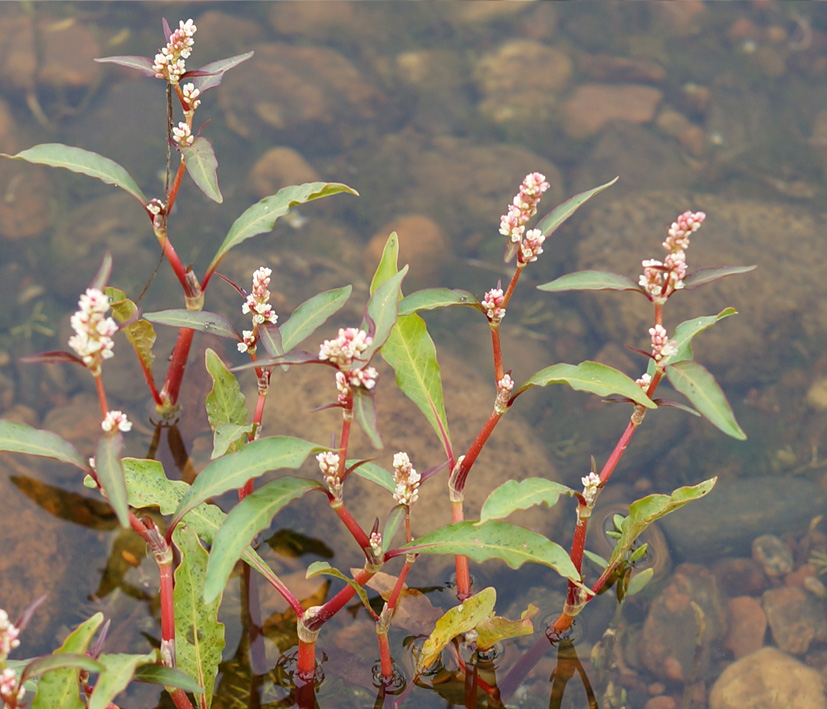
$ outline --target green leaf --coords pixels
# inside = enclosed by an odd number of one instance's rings
[[[143,364],[145,371],[150,372],[155,358],[152,349],[156,340],[156,334],[152,324],[145,319],[136,319],[126,326],[121,328]],[[125,296],[124,291],[111,287],[106,287],[105,292],[111,301],[111,306],[115,319],[121,324],[133,319],[138,311],[137,305]]]
[[[325,575],[340,579],[352,587],[361,600],[365,607],[369,609],[371,608],[367,594],[363,586],[361,586],[352,579],[337,569],[331,566],[328,562],[322,561],[316,561],[309,565],[306,572],[306,578],[309,578],[320,575]]]
[[[527,562],[538,563],[552,568],[565,578],[579,581],[577,570],[564,549],[540,534],[518,526],[498,521],[489,521],[482,523],[463,521],[444,526],[400,547],[398,551],[405,553],[410,552],[433,554],[446,554],[466,556],[478,562],[494,559],[500,559],[515,569]]]
[[[89,471],[88,461],[79,453],[71,443],[53,432],[37,429],[22,423],[0,419],[0,450],[50,458],[72,465],[84,471]]]
[[[96,448],[95,463],[96,474],[106,496],[122,527],[126,528],[130,527],[128,497],[124,470],[121,460],[121,455],[123,448],[123,433],[117,432],[113,434],[105,433],[100,437]]]
[[[172,309],[153,312],[143,314],[143,318],[150,322],[178,328],[186,328],[216,335],[220,337],[241,341],[241,335],[233,325],[225,318],[215,313],[202,311],[191,311],[184,309]]]
[[[214,440],[213,459],[225,453],[229,447],[231,452],[235,452],[242,447],[243,442],[238,435],[228,443],[226,440],[219,441],[218,429],[222,424],[231,424],[237,427],[248,427],[246,401],[236,377],[229,371],[220,358],[213,350],[208,348],[205,354],[205,360],[206,368],[213,382],[213,387],[206,398],[205,405],[208,418],[214,434]],[[225,428],[224,437],[228,433]]]
[[[593,270],[586,270],[578,272],[566,274],[552,281],[536,287],[540,290],[550,292],[579,291],[600,291],[604,290],[623,291],[634,291],[643,292],[639,285],[626,276],[609,272]]]
[[[399,240],[398,236],[396,232],[392,232],[389,236],[383,249],[382,256],[372,279],[369,292],[372,296],[379,287],[392,277],[398,273],[398,262]]]
[[[609,566],[617,561],[631,549],[638,536],[653,522],[678,509],[687,503],[705,496],[715,485],[717,478],[712,478],[693,486],[687,486],[676,489],[671,495],[653,494],[636,501],[630,505],[629,514],[620,524],[620,535],[615,548],[609,560]]]
[[[734,308],[728,307],[716,315],[704,316],[689,319],[681,323],[675,328],[674,338],[677,352],[666,360],[668,364],[675,364],[681,361],[692,359],[693,354],[691,343],[694,337],[722,319],[738,313]],[[650,374],[654,374],[654,360],[650,364]]]
[[[602,364],[590,361],[586,361],[576,365],[561,363],[546,368],[529,377],[514,393],[512,398],[533,386],[546,386],[552,383],[568,383],[574,390],[587,391],[602,396],[617,394],[628,398],[648,408],[656,408],[656,404],[650,400],[639,386],[622,372]]]
[[[497,643],[518,636],[533,634],[533,625],[530,619],[536,615],[540,610],[530,603],[528,607],[521,615],[520,620],[511,620],[498,616],[490,616],[482,620],[475,628],[478,632],[477,645],[479,649],[487,649],[492,647]]]
[[[369,299],[366,308],[367,315],[361,328],[371,333],[373,340],[360,357],[363,361],[370,361],[374,353],[384,345],[398,319],[398,305],[401,295],[401,283],[408,270],[408,265],[379,286]]]
[[[209,603],[219,597],[223,590],[237,560],[259,532],[269,526],[274,516],[290,502],[313,490],[325,490],[320,482],[297,478],[283,477],[268,483],[244,498],[232,510],[214,538],[208,564],[204,592],[204,601]],[[241,452],[250,450],[252,443]]]
[[[176,666],[195,679],[200,686],[196,691],[205,693],[207,708],[211,705],[214,687],[225,644],[224,625],[217,620],[221,594],[211,603],[205,603],[202,599],[209,555],[202,546],[195,531],[180,524],[173,532],[173,541],[179,551],[181,560],[176,569],[173,596],[175,611],[176,653]]]
[[[746,273],[750,272],[756,269],[757,265],[749,266],[721,267],[699,269],[687,275],[684,279],[684,288],[690,290],[728,276]]]
[[[542,478],[529,478],[521,481],[511,480],[504,483],[491,492],[482,507],[480,523],[496,519],[503,519],[515,511],[529,508],[536,505],[544,504],[550,507],[556,504],[560,495],[574,496],[575,491],[564,485]]]
[[[460,605],[449,609],[436,623],[433,631],[423,644],[417,657],[416,668],[416,674],[420,675],[437,660],[443,649],[455,638],[474,629],[487,618],[492,615],[496,601],[496,590],[492,587],[488,587],[463,601]]]
[[[360,464],[354,469],[352,474],[357,475],[386,489],[392,493],[395,491],[395,483],[392,474],[377,464],[367,461]],[[359,461],[350,459],[346,461],[346,469],[360,462]]]
[[[32,709],[83,709],[84,705],[79,698],[79,667],[70,663],[68,667],[48,671],[38,682],[36,694],[32,704]],[[90,641],[104,620],[102,613],[98,612],[69,634],[61,647],[55,651],[51,657],[67,654],[74,656],[80,655],[85,657]],[[32,676],[43,673],[35,669],[26,669],[23,674],[24,680],[31,671]]]
[[[424,321],[419,315],[400,316],[380,354],[395,371],[397,385],[404,394],[415,403],[426,418],[442,442],[447,454],[450,455],[451,446],[439,367],[435,346],[428,332]]]
[[[261,200],[246,210],[233,224],[206,272],[211,273],[226,254],[237,245],[254,236],[271,231],[277,219],[287,214],[292,207],[309,201],[344,192],[358,196],[357,192],[344,184],[334,183],[314,182],[301,185],[285,187],[275,194]]]
[[[699,363],[690,360],[686,360],[673,364],[667,364],[666,369],[666,374],[670,382],[675,389],[686,396],[695,408],[714,425],[729,436],[739,440],[746,440],[747,436],[738,424],[724,393],[711,373]]]
[[[185,691],[195,693],[203,693],[203,688],[191,677],[181,670],[176,668],[171,668],[161,664],[146,664],[136,668],[133,679],[137,681],[179,688]],[[203,602],[199,597],[199,603]],[[180,658],[180,651],[177,656]]]
[[[197,136],[190,147],[180,147],[181,152],[185,160],[185,165],[188,173],[200,190],[210,199],[218,203],[224,202],[218,185],[217,170],[218,164],[212,146],[205,137]]]
[[[468,291],[460,289],[435,288],[421,290],[403,298],[399,304],[399,316],[408,315],[424,310],[431,310],[458,305],[469,306],[482,311],[482,307],[475,295]]]
[[[105,670],[100,675],[96,683],[94,692],[88,705],[88,709],[107,709],[114,698],[127,687],[139,665],[154,663],[156,658],[156,651],[154,650],[144,655],[132,654],[102,654],[99,658],[100,662],[105,666]]]
[[[68,653],[56,652],[55,654],[38,657],[25,665],[25,680],[35,678],[56,670],[68,668],[85,670],[89,672],[100,672],[104,670],[104,666],[87,654]]]
[[[215,427],[214,436],[214,446],[211,455],[211,461],[224,455],[228,452],[234,452],[240,449],[253,431],[254,423],[241,424],[221,423]],[[231,451],[228,450],[232,447]]]
[[[296,469],[302,465],[308,455],[320,452],[326,449],[304,440],[290,437],[267,437],[252,442],[243,447],[241,451],[223,456],[210,464],[202,471],[179,504],[172,525],[176,524],[188,512],[203,502],[231,490],[241,488],[247,481],[270,471],[286,468]]]
[[[578,209],[584,203],[593,196],[614,184],[619,178],[617,177],[609,182],[587,191],[578,194],[572,197],[557,207],[549,214],[538,223],[536,228],[539,229],[544,236],[548,237]]]
[[[625,593],[625,597],[630,597],[642,591],[649,583],[652,579],[654,575],[654,567],[650,567],[632,575]]]
[[[355,388],[353,391],[353,409],[355,419],[368,437],[374,448],[381,449],[383,445],[378,429],[375,402],[373,395],[368,391],[362,388]]]
[[[96,153],[79,148],[56,143],[48,143],[35,146],[14,155],[0,154],[4,157],[22,160],[32,163],[67,169],[73,172],[87,175],[98,179],[104,182],[121,188],[145,205],[147,200],[137,184],[124,168],[117,163]]]
[[[353,287],[349,285],[344,287],[327,291],[312,297],[297,307],[286,321],[280,327],[283,351],[290,351],[309,336],[333,314],[340,310],[349,298]]]

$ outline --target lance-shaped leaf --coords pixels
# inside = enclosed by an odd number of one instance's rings
[[[416,670],[417,675],[421,674],[436,661],[444,648],[455,638],[477,628],[483,621],[492,616],[496,600],[496,590],[492,587],[487,587],[478,593],[466,599],[460,605],[449,609],[436,623],[434,629],[423,644],[417,657]]]
[[[630,278],[626,276],[610,272],[594,270],[585,270],[577,272],[566,274],[552,281],[536,287],[540,290],[550,292],[579,291],[600,291],[604,290],[623,291],[635,291],[643,293],[641,287]]]
[[[180,669],[173,668],[158,664],[147,664],[137,667],[134,673],[133,680],[143,682],[179,688],[187,692],[202,693],[203,689],[194,679]],[[180,651],[176,654],[180,659]],[[176,649],[180,648],[179,644]]]
[[[136,668],[141,665],[154,663],[156,658],[156,652],[154,650],[144,655],[132,654],[102,654],[98,660],[104,665],[105,669],[100,675],[95,685],[95,689],[89,702],[88,709],[107,709],[114,698],[127,687],[134,675]]]
[[[214,442],[213,459],[227,451],[227,445],[222,445],[219,453],[218,429],[222,424],[229,424],[244,428],[247,424],[247,414],[246,401],[236,377],[229,371],[220,358],[213,350],[208,348],[205,354],[205,360],[206,368],[213,382],[213,386],[205,401],[205,406],[210,425],[214,434]],[[237,437],[229,444],[230,452],[235,452],[240,449],[244,442]]]
[[[214,538],[208,564],[204,592],[204,601],[209,603],[218,598],[225,586],[235,564],[243,552],[259,532],[268,527],[274,516],[290,502],[301,497],[311,490],[325,490],[324,486],[316,481],[287,477],[274,480],[248,495],[234,507]],[[249,450],[253,444],[243,450]]]
[[[353,405],[354,417],[369,439],[374,448],[381,449],[383,445],[380,434],[378,430],[375,402],[373,395],[368,391],[360,387],[353,389]]]
[[[750,272],[756,269],[757,265],[749,266],[721,267],[704,268],[699,269],[687,275],[684,279],[684,288],[690,290],[705,284],[710,283],[728,276],[746,273]]]
[[[333,314],[340,310],[350,297],[353,287],[349,285],[344,287],[327,291],[312,297],[297,307],[290,316],[280,327],[283,351],[290,351],[309,336]]]
[[[227,319],[215,313],[204,311],[191,311],[184,309],[171,309],[167,310],[145,313],[142,318],[150,322],[178,328],[186,328],[191,329],[225,338],[241,341],[241,335]]]
[[[433,554],[446,554],[466,556],[478,562],[499,558],[515,570],[528,561],[551,567],[564,578],[579,581],[579,575],[567,552],[561,547],[540,534],[518,526],[498,521],[489,521],[479,524],[468,520],[447,525],[418,538],[396,550],[400,554],[409,552]]]
[[[113,433],[104,433],[100,438],[96,447],[95,464],[96,474],[106,496],[116,515],[121,526],[125,528],[130,527],[128,499],[124,470],[121,460],[121,455],[123,448],[123,435],[119,432]]]
[[[397,232],[392,232],[386,241],[381,258],[372,278],[369,291],[372,296],[377,289],[388,280],[398,273],[399,238]]]
[[[358,196],[356,191],[344,184],[334,183],[314,182],[296,186],[285,187],[275,194],[261,200],[246,210],[233,224],[207,270],[210,274],[226,254],[233,248],[244,241],[259,234],[272,231],[277,219],[287,214],[292,207],[309,201],[344,192]]]
[[[723,432],[738,440],[745,440],[747,436],[738,424],[724,393],[711,373],[700,364],[691,360],[687,360],[667,365],[666,370],[667,377],[674,388],[688,398],[697,411]]]
[[[98,612],[69,634],[63,644],[51,657],[58,657],[62,655],[68,655],[72,657],[64,668],[38,671],[38,668],[29,666],[23,673],[23,679],[45,672],[38,684],[36,694],[32,704],[32,709],[53,709],[57,707],[64,709],[84,709],[84,705],[79,698],[79,668],[74,662],[79,655],[95,663],[86,653],[93,636],[103,622],[103,614]],[[103,667],[97,662],[98,667],[91,671],[100,671]]]
[[[650,400],[639,386],[622,372],[602,364],[590,361],[586,361],[576,365],[562,363],[550,366],[529,377],[513,394],[512,398],[533,386],[546,386],[552,383],[567,383],[575,390],[586,391],[602,396],[617,394],[630,399],[648,408],[656,408],[656,404]]]
[[[482,311],[482,307],[475,295],[468,291],[460,289],[435,288],[421,290],[403,298],[399,304],[399,316],[408,315],[424,310],[430,310],[459,305],[469,306]]]
[[[717,478],[712,478],[693,486],[687,486],[676,489],[671,495],[653,494],[636,501],[630,505],[629,514],[621,523],[620,534],[614,550],[609,560],[610,565],[616,561],[629,551],[640,534],[653,522],[678,509],[687,503],[705,496],[715,485]]]
[[[348,469],[358,464],[353,470],[352,474],[357,475],[386,489],[392,493],[395,491],[395,483],[392,474],[376,464],[368,461],[362,462],[350,459],[345,463]]]
[[[220,595],[211,604],[204,603],[202,598],[209,555],[202,546],[195,531],[187,527],[178,526],[173,533],[173,541],[179,552],[181,561],[176,568],[173,597],[175,613],[176,653],[176,666],[195,679],[200,687],[196,691],[205,693],[207,707],[211,706],[214,686],[225,643],[224,634],[224,625],[218,621],[217,615],[221,599]]]
[[[691,360],[693,355],[692,346],[692,340],[699,334],[720,320],[738,313],[735,309],[728,307],[716,315],[704,316],[692,318],[681,323],[675,328],[674,339],[676,350],[675,354],[668,357],[663,363],[674,364],[686,360]],[[655,361],[651,359],[647,371],[650,375],[654,375]]]
[[[481,512],[480,522],[505,518],[515,511],[526,509],[541,504],[551,507],[557,503],[560,495],[574,496],[575,491],[562,484],[543,478],[529,478],[521,481],[509,480],[493,490],[484,503]]]
[[[194,85],[202,94],[207,91],[220,85],[225,73],[236,66],[252,57],[255,52],[251,51],[246,53],[215,61],[202,66],[197,70],[198,76],[193,76],[192,81]]]
[[[145,319],[135,319],[139,309],[134,302],[126,297],[123,291],[108,286],[105,291],[111,301],[111,305],[115,319],[120,323],[129,322],[129,324],[121,328],[138,356],[145,371],[150,372],[155,358],[152,349],[156,340],[156,334],[152,324]]]
[[[214,434],[214,441],[213,450],[210,456],[213,460],[230,452],[234,452],[240,449],[246,439],[248,439],[253,432],[254,424],[251,422],[244,424],[220,423],[215,427]]]
[[[451,455],[451,446],[439,367],[435,346],[428,332],[424,320],[416,314],[400,316],[380,354],[395,371],[397,385],[404,394],[415,403],[426,418],[442,442],[447,455]]]
[[[148,201],[134,180],[121,165],[96,153],[79,148],[56,143],[48,143],[35,146],[14,155],[0,154],[4,157],[22,160],[32,163],[67,169],[73,172],[87,175],[98,179],[104,182],[121,188],[134,197],[143,205]]]
[[[539,229],[544,236],[548,237],[589,199],[600,192],[613,185],[619,178],[617,177],[612,180],[595,188],[577,194],[564,202],[554,209],[538,223],[536,228]]]
[[[210,199],[218,203],[224,202],[218,184],[217,171],[218,163],[212,147],[208,140],[202,136],[197,136],[190,147],[181,146],[180,150],[185,160],[185,165],[188,173],[200,190]]]
[[[239,452],[226,455],[214,461],[201,472],[180,503],[171,524],[176,524],[182,517],[199,504],[230,490],[241,488],[248,481],[270,471],[287,468],[295,469],[301,466],[309,454],[321,452],[326,449],[304,440],[290,437],[269,437],[256,440],[248,444]]]
[[[366,309],[366,315],[362,328],[370,333],[373,339],[371,343],[360,357],[365,361],[369,361],[375,352],[379,350],[386,342],[398,319],[398,304],[400,299],[402,281],[408,271],[407,265],[377,288],[368,301]]]
[[[0,450],[50,458],[72,465],[84,471],[89,471],[88,460],[83,457],[70,442],[53,432],[37,429],[25,424],[6,420],[0,420]]]
[[[155,76],[154,64],[153,60],[147,57],[134,55],[117,55],[100,58],[95,58],[94,61],[100,63],[111,63],[138,71],[147,77],[154,78]]]
[[[353,588],[366,608],[371,608],[370,603],[365,588],[357,583],[351,578],[332,566],[328,562],[322,561],[316,561],[309,565],[306,572],[306,578],[309,578],[320,575],[325,575],[334,577],[343,581]]]

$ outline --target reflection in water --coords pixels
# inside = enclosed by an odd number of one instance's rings
[[[209,109],[225,204],[217,207],[186,187],[174,216],[177,247],[202,270],[234,219],[249,203],[306,173],[354,185],[361,198],[307,206],[299,218],[226,260],[227,276],[242,284],[264,259],[274,270],[274,304],[285,314],[312,293],[354,281],[354,303],[362,303],[375,256],[365,257],[369,237],[394,225],[433,223],[448,242],[439,255],[417,253],[418,231],[399,231],[412,260],[437,262],[422,285],[448,285],[481,294],[496,283],[503,248],[495,227],[515,184],[530,170],[550,175],[555,201],[620,174],[620,182],[554,237],[532,277],[540,284],[576,268],[604,268],[633,275],[678,210],[705,209],[710,223],[693,248],[697,267],[758,262],[757,273],[677,299],[668,323],[731,305],[741,312],[698,340],[698,356],[719,377],[751,441],[737,445],[679,411],[650,414],[616,475],[629,489],[624,500],[719,475],[719,488],[697,506],[668,519],[655,559],[676,559],[660,585],[627,600],[611,627],[618,635],[613,647],[602,634],[615,610],[589,609],[577,659],[519,677],[511,702],[539,706],[586,670],[599,706],[643,706],[651,695],[702,707],[720,673],[747,672],[733,662],[770,643],[815,671],[824,671],[827,634],[818,623],[818,578],[827,549],[823,520],[825,471],[816,454],[826,429],[822,244],[826,121],[824,88],[827,9],[798,3],[644,3],[591,6],[549,3],[432,3],[391,5],[343,3],[216,4],[195,7],[202,62],[255,48],[257,58],[228,76]],[[23,367],[19,355],[66,346],[66,318],[107,248],[115,257],[114,284],[136,297],[155,265],[158,249],[134,203],[89,180],[2,161],[0,171],[0,401],[3,416],[60,432],[91,455],[97,420],[87,419],[89,382],[67,367]],[[163,95],[160,85],[90,61],[95,55],[148,53],[156,47],[160,16],[155,5],[32,4],[0,7],[0,151],[11,153],[36,143],[61,141],[101,152],[124,164],[149,194],[161,192],[158,171],[164,164]],[[80,481],[39,476],[3,460],[15,476],[0,475],[0,528],[12,566],[0,575],[0,603],[13,613],[30,602],[29,591],[52,594],[43,613],[57,617],[29,627],[26,651],[48,651],[58,627],[77,621],[65,598],[95,597],[127,619],[119,638],[159,637],[140,620],[156,612],[154,566],[120,534],[91,539],[77,525],[108,535],[112,515],[78,493]],[[642,345],[648,313],[611,295],[551,299],[525,288],[503,327],[514,326],[504,354],[522,379],[551,362],[595,358],[634,374],[642,364],[616,345]],[[570,391],[520,401],[537,457],[561,482],[576,484],[593,455],[606,458],[627,415]],[[373,629],[365,611],[357,608],[325,630],[329,646],[320,705],[372,706]],[[243,706],[287,706],[291,695],[276,674],[248,670],[255,640],[247,637],[240,592],[233,586],[224,599],[228,641],[217,704],[253,694]],[[193,364],[178,438],[157,442],[167,467],[188,480],[208,462],[210,446],[201,407],[210,382]],[[335,533],[291,509],[290,525],[268,538],[273,564],[298,583],[309,560],[331,559]],[[488,333],[468,326],[467,312],[428,317],[437,344],[489,378]],[[407,689],[417,707],[468,701],[466,677],[495,686],[483,663],[462,674],[448,657],[444,675],[424,678],[432,690]],[[486,567],[503,603],[522,610],[539,595],[524,589],[558,587],[552,575],[526,569],[506,574]],[[265,598],[261,623],[267,667],[294,644],[291,614]],[[140,373],[123,355],[111,373],[115,403],[139,421],[147,400],[131,386]],[[793,569],[782,581],[752,558],[752,541],[772,533],[791,551]],[[175,283],[164,264],[142,304],[147,311],[168,307]],[[236,294],[215,284],[208,308],[237,315]],[[129,454],[141,457],[154,448],[149,423],[137,423]],[[23,569],[31,555],[53,559],[47,579]],[[706,635],[714,614],[699,599],[698,578],[720,617],[718,634]],[[508,641],[504,671],[529,645]],[[392,639],[400,666],[409,661],[402,631]],[[639,637],[659,638],[666,654],[656,657]],[[157,697],[135,689],[135,706],[152,706]],[[682,616],[672,606],[684,591],[693,601]],[[431,590],[432,608],[448,607],[452,599]],[[807,642],[784,627],[816,627]],[[329,591],[326,585],[306,589],[315,604]],[[170,351],[170,334],[159,330],[159,354]],[[277,147],[278,170],[259,160]],[[319,386],[284,379],[284,391]],[[769,624],[770,636],[751,637],[748,629]],[[484,690],[478,702],[498,706]]]

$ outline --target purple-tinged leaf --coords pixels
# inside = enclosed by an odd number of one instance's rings
[[[105,288],[111,274],[112,264],[112,257],[110,251],[105,251],[102,262],[89,287],[103,291]]]
[[[540,290],[550,292],[579,291],[601,291],[605,290],[622,291],[637,291],[645,294],[641,287],[632,280],[626,276],[609,272],[593,270],[585,270],[578,272],[566,274],[552,281],[536,287]]]
[[[144,314],[143,318],[150,322],[180,328],[192,329],[225,338],[241,341],[241,335],[227,319],[218,314],[206,311],[191,311],[184,309],[171,309],[163,311],[158,311]]]
[[[168,22],[166,18],[162,18],[162,27],[164,34],[166,43],[168,43],[172,34],[172,31]]]
[[[202,94],[207,91],[220,85],[225,73],[236,66],[252,57],[255,52],[251,51],[240,55],[237,55],[206,64],[197,70],[200,74],[194,77],[192,83]]]
[[[697,410],[714,425],[728,435],[738,440],[746,440],[747,436],[738,424],[724,393],[711,373],[700,364],[691,360],[687,360],[666,366],[666,374],[670,382],[675,389],[686,396]]]
[[[79,148],[56,143],[47,143],[38,145],[13,155],[2,153],[0,155],[14,159],[24,160],[31,163],[66,169],[76,173],[83,174],[99,179],[105,183],[120,187],[139,201],[142,205],[146,205],[147,200],[135,181],[121,165],[96,153]]]
[[[153,60],[147,57],[139,56],[113,56],[93,59],[99,63],[111,63],[139,71],[142,75],[155,79],[156,73],[153,68],[154,64]]]
[[[208,198],[218,203],[224,202],[218,185],[217,172],[218,163],[211,145],[205,137],[197,136],[190,147],[180,147],[181,152],[184,157],[187,171],[195,183]]]
[[[0,420],[0,450],[50,458],[72,465],[86,472],[90,471],[87,459],[81,455],[71,443],[57,434],[50,431],[37,429],[22,423],[6,420]]]
[[[716,267],[699,269],[687,275],[684,279],[684,289],[690,290],[725,277],[732,275],[747,273],[756,269],[757,265],[750,266]]]
[[[126,528],[130,527],[128,500],[124,469],[121,459],[121,455],[123,448],[123,435],[119,432],[113,433],[104,433],[100,438],[96,449],[95,462],[95,468],[99,482],[122,527]]]
[[[369,439],[374,448],[379,449],[383,447],[382,441],[377,426],[377,419],[375,403],[373,395],[361,387],[353,388],[353,406],[355,418]]]
[[[399,316],[416,313],[422,310],[431,310],[458,305],[470,306],[479,310],[483,310],[476,296],[468,291],[460,289],[436,288],[430,288],[415,292],[401,300],[399,304]]]
[[[264,359],[260,359],[254,362],[247,363],[231,368],[232,372],[260,367],[264,367],[287,364],[296,364],[319,363],[332,366],[329,361],[320,359],[318,353],[313,353],[297,350],[280,356]]]
[[[68,352],[62,351],[50,351],[48,352],[36,353],[31,355],[27,355],[19,358],[19,361],[29,364],[34,363],[67,363],[67,362],[79,364],[85,366],[82,359]]]

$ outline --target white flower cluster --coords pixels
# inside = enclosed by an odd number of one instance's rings
[[[413,467],[407,453],[403,452],[399,452],[394,455],[393,461],[395,489],[393,496],[397,503],[405,505],[409,507],[418,500],[418,490],[421,483],[421,476]]]
[[[502,414],[507,410],[510,397],[514,387],[514,382],[509,374],[505,374],[501,380],[497,382],[497,393],[494,407],[495,413]]]
[[[337,453],[330,451],[326,451],[317,454],[316,458],[325,483],[332,496],[338,500],[342,500],[342,493],[343,489],[341,480],[339,476],[340,457]]]
[[[155,55],[153,69],[157,78],[165,79],[173,83],[177,83],[186,70],[184,60],[190,56],[194,43],[193,36],[197,29],[191,18],[186,21],[179,21],[179,27],[171,34],[166,46]]]
[[[349,369],[354,361],[369,347],[373,340],[365,331],[357,328],[340,328],[337,339],[324,341],[320,348],[319,358],[324,361],[329,361],[342,369]]]
[[[94,376],[99,376],[102,361],[113,356],[112,348],[114,344],[112,337],[119,328],[111,317],[104,317],[110,306],[108,298],[99,290],[95,288],[91,288],[81,295],[78,305],[79,309],[71,318],[70,323],[76,334],[69,338],[68,344],[74,350]]]
[[[510,238],[511,243],[521,243],[526,224],[537,212],[537,206],[544,192],[550,187],[543,174],[536,172],[527,175],[507,211],[501,218],[500,233]]]
[[[252,314],[253,324],[262,324],[266,321],[276,324],[278,317],[271,307],[269,302],[271,294],[268,288],[272,271],[270,268],[260,267],[253,273],[252,287],[252,291],[247,297],[245,302],[242,307],[243,314]]]
[[[481,302],[482,307],[483,307],[490,322],[494,324],[500,323],[504,317],[506,310],[503,306],[504,300],[504,291],[500,288],[495,288],[488,291]]]
[[[132,429],[132,424],[121,410],[109,410],[101,424],[101,427],[103,431],[108,433],[114,431],[128,432]]]
[[[652,354],[655,362],[659,364],[664,358],[674,355],[677,351],[677,347],[674,340],[669,340],[666,329],[662,325],[658,324],[648,330],[651,338]]]
[[[0,608],[0,662],[4,661],[13,649],[17,648],[20,644],[19,637],[20,631],[9,619],[7,612]]]
[[[192,145],[194,141],[194,137],[191,132],[190,128],[186,122],[179,122],[178,126],[173,126],[172,131],[172,138],[174,142],[183,147],[188,147]]]
[[[584,487],[583,496],[590,508],[594,503],[600,484],[600,477],[592,471],[586,476],[580,479]]]
[[[181,87],[183,96],[188,106],[188,111],[193,112],[200,106],[201,102],[198,98],[200,95],[200,90],[196,88],[193,83],[187,83]]]
[[[3,707],[16,707],[23,701],[26,691],[22,685],[18,687],[18,679],[15,671],[10,668],[5,668],[0,674],[0,699],[3,700]]]

